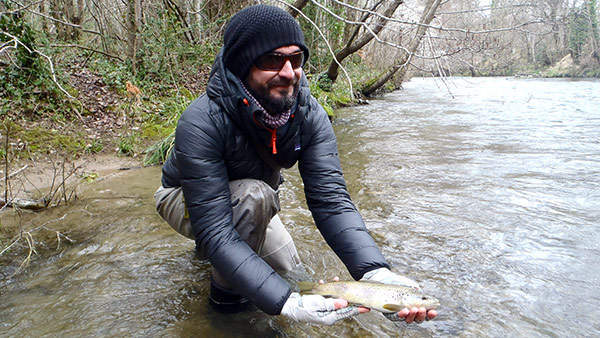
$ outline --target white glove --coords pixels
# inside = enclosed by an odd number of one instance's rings
[[[419,284],[415,281],[404,276],[395,273],[386,268],[379,268],[379,269],[368,271],[370,272],[365,273],[361,279],[361,281],[378,282],[384,284],[388,284],[399,285],[403,286],[412,287],[420,290]]]
[[[333,325],[336,321],[343,319],[359,314],[358,308],[353,306],[344,307],[336,310],[335,303],[336,300],[332,298],[326,298],[319,295],[301,295],[293,291],[281,310],[281,314],[299,322],[307,322],[317,324]]]

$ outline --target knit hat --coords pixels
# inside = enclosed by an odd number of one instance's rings
[[[240,79],[244,80],[257,57],[280,47],[290,45],[297,45],[304,51],[305,61],[309,55],[308,49],[304,44],[304,36],[298,23],[289,13],[277,7],[261,4],[245,8],[234,15],[228,24],[224,34],[224,48],[223,59],[226,67]]]

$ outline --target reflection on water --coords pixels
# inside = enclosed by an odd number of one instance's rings
[[[74,206],[25,216],[25,221],[38,225],[68,215],[51,225],[76,241],[72,244],[51,242],[36,256],[27,272],[8,278],[14,266],[0,268],[0,335],[15,336],[65,335],[70,336],[113,335],[221,336],[235,334],[245,336],[374,336],[391,335],[424,336],[472,335],[495,336],[595,336],[600,330],[599,308],[600,264],[596,258],[600,252],[600,108],[600,81],[584,81],[489,78],[465,79],[451,78],[446,85],[432,79],[415,79],[405,84],[405,89],[363,106],[343,110],[335,124],[347,185],[369,228],[394,268],[420,281],[423,288],[441,300],[440,318],[419,326],[394,325],[373,312],[331,327],[318,327],[291,322],[256,311],[234,316],[217,314],[209,310],[207,300],[209,264],[195,259],[192,242],[174,233],[154,212],[152,194],[160,180],[160,168],[142,169],[92,186]],[[350,277],[332,252],[323,243],[306,208],[299,175],[293,170],[285,172],[286,182],[282,188],[282,219],[289,226],[311,278]],[[0,222],[10,222],[10,215],[3,214]]]

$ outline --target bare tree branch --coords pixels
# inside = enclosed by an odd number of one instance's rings
[[[451,15],[460,14],[471,13],[488,11],[502,9],[509,9],[523,7],[535,7],[530,3],[527,3],[523,4],[517,4],[506,6],[493,7],[489,6],[478,8],[466,10],[457,11],[445,12],[436,12],[436,15]]]
[[[335,61],[343,71],[349,84],[350,96],[353,100],[354,98],[353,87],[352,82],[346,70],[339,62],[336,58],[333,50],[330,44],[325,36],[318,26],[314,22],[298,9],[294,7],[286,2],[281,0],[274,0],[281,3],[282,3],[296,11],[305,19],[314,26],[326,44],[329,50]]]
[[[421,22],[402,20],[386,16],[380,13],[366,9],[353,6],[347,4],[338,0],[330,0],[341,5],[347,7],[364,12],[368,12],[385,20],[391,22],[396,22],[396,23],[414,26],[421,26],[436,30],[451,32],[459,32],[471,34],[483,34],[495,32],[509,31],[532,24],[542,23],[545,21],[540,19],[528,21],[515,26],[484,30],[472,30],[461,28],[455,28],[451,27],[445,28],[442,26],[435,26],[421,23]],[[363,23],[354,21],[347,20],[335,15],[339,19],[344,20],[346,23],[363,25]],[[327,11],[333,15],[331,11]],[[312,1],[316,3],[315,0]]]
[[[18,174],[24,170],[29,166],[27,165],[24,166],[16,171],[0,179],[0,181],[6,181],[4,180],[9,179],[14,176]]]
[[[112,58],[116,59],[122,62],[124,61],[121,57],[107,53],[107,52],[102,51],[89,47],[81,45],[75,44],[52,44],[51,47],[58,47],[73,48],[77,48],[86,50],[101,54],[106,56]]]
[[[27,5],[24,5],[18,4],[22,6],[21,7],[10,11],[4,12],[0,12],[0,15],[7,15],[17,13],[17,12],[25,10],[30,7],[34,6],[40,3],[45,0],[39,0],[35,2],[33,2]]]
[[[80,25],[75,24],[61,20],[39,12],[27,8],[23,10],[36,15],[41,16],[52,21],[75,28],[79,29],[84,32],[100,35],[102,34],[100,32],[84,28]],[[12,0],[8,0],[10,1],[17,4],[21,6],[25,6],[24,5],[19,3],[19,2]]]
[[[343,49],[336,53],[335,57],[337,62],[331,63],[327,72],[327,76],[332,82],[336,81],[338,73],[338,65],[340,61],[357,51],[371,41],[383,29],[387,22],[379,16],[373,24],[374,28],[373,28],[365,22],[359,23],[369,31],[364,34],[355,41],[350,41]],[[403,2],[403,0],[396,0],[389,5],[384,12],[384,16],[391,16]],[[313,3],[338,19],[345,20],[326,7],[314,0],[312,0]]]
[[[297,17],[297,16],[307,4],[310,0],[297,0],[293,3],[295,4],[290,5],[286,3],[288,6],[287,12],[295,18]]]
[[[30,49],[27,45],[23,43],[16,37],[9,33],[0,30],[0,34],[3,34],[11,38],[11,43],[14,43],[13,47],[16,49],[19,44],[24,48],[31,54],[36,53],[45,58],[49,64],[52,77],[53,81],[58,87],[68,98],[76,99],[66,91],[60,84],[57,80],[55,72],[53,63],[50,57],[46,55],[38,50],[34,49]],[[81,119],[83,123],[83,118],[78,114],[80,119]]]
[[[402,48],[407,51],[400,59],[398,64],[392,67],[373,82],[362,88],[361,93],[366,96],[370,96],[388,81],[393,76],[401,69],[400,78],[403,78],[406,71],[406,67],[410,62],[422,39],[426,33],[427,27],[434,17],[436,11],[440,4],[441,0],[427,0],[424,10],[419,21],[424,25],[419,25],[416,34],[409,44],[409,48]]]

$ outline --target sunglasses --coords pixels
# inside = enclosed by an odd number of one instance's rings
[[[304,60],[304,51],[299,51],[291,54],[286,54],[276,53],[276,52],[264,54],[257,58],[254,64],[257,68],[262,70],[269,71],[280,71],[284,67],[285,63],[289,60],[293,69],[297,69],[303,66]]]

